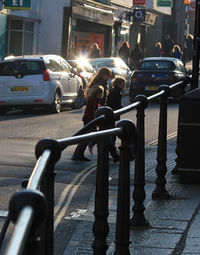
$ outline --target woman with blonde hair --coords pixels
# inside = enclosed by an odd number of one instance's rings
[[[162,46],[161,42],[157,42],[155,45],[154,50],[154,56],[159,57],[161,57],[163,52],[162,51]]]
[[[181,59],[181,58],[183,54],[179,45],[174,45],[174,46],[172,50],[172,57],[176,58]]]
[[[104,93],[103,97],[101,101],[101,105],[105,106],[108,92],[108,81],[110,77],[111,79],[112,73],[111,69],[110,69],[106,67],[101,67],[97,72],[92,78],[88,85],[87,86],[85,92],[85,96],[87,97],[90,92],[91,88],[95,86],[102,85],[104,89]]]

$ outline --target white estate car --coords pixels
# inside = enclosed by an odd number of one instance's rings
[[[73,72],[73,68],[61,57],[57,55],[42,55],[38,56],[30,55],[31,56],[15,57],[8,57],[0,62],[0,114],[5,114],[9,108],[17,108],[30,109],[37,106],[41,106],[48,107],[50,111],[58,113],[61,111],[61,106],[65,104],[73,108],[79,108],[83,106],[84,102],[84,97],[82,79]]]

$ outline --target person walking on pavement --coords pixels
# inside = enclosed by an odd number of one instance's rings
[[[95,118],[95,115],[97,108],[101,106],[100,101],[103,97],[104,93],[104,89],[103,86],[99,85],[92,87],[88,92],[86,98],[86,106],[82,120],[84,124],[84,126],[88,123]],[[88,141],[78,144],[75,150],[71,159],[71,160],[80,161],[89,161],[91,160],[84,156],[84,154],[85,150],[88,144]],[[92,130],[90,131],[96,131],[94,130],[96,129]]]
[[[162,49],[162,45],[161,42],[157,42],[155,45],[154,50],[154,56],[157,57],[161,57],[163,53]]]
[[[106,101],[109,88],[108,84],[108,80],[112,77],[112,73],[111,69],[110,69],[106,67],[101,67],[93,77],[88,85],[87,87],[86,85],[86,95],[87,97],[87,93],[90,92],[90,89],[95,86],[100,85],[102,85],[104,88],[104,93],[103,97],[101,101],[101,105],[104,106],[106,105]]]
[[[193,57],[193,50],[194,40],[193,36],[194,35],[188,34],[186,41],[187,50],[186,51],[186,61],[191,61]]]
[[[130,57],[130,67],[131,65],[134,69],[138,69],[136,68],[140,65],[139,64],[143,57],[143,52],[139,44],[137,43],[135,47],[131,52]]]
[[[96,87],[94,86],[102,85],[104,89],[104,92],[103,97],[100,101],[101,105],[104,106],[106,105],[107,96],[109,88],[108,84],[108,80],[113,76],[112,70],[106,67],[101,67],[93,77],[90,82],[87,86],[85,92],[86,98],[88,95],[86,94],[90,93],[91,88]],[[90,141],[88,145],[88,149],[91,155],[93,153],[92,151],[95,144],[97,144],[93,141]]]
[[[123,41],[120,48],[118,52],[119,57],[128,65],[129,57],[129,43],[127,41]]]
[[[99,47],[97,43],[93,43],[91,49],[90,57],[93,58],[100,58],[101,56],[101,52]]]
[[[165,37],[165,38],[162,44],[163,54],[164,57],[171,57],[172,51],[174,44],[174,42],[170,37],[168,33]]]
[[[125,87],[126,82],[125,78],[121,77],[122,76],[118,76],[113,80],[112,87],[112,88],[108,95],[107,100],[107,106],[108,106],[114,110],[112,111],[122,108],[121,101],[123,95],[123,91]],[[111,136],[110,138],[109,136],[110,142],[110,153],[113,158],[114,162],[118,161],[119,153],[117,152],[115,144],[116,140],[116,136]],[[120,116],[116,117],[115,116],[115,121],[116,121],[120,120]]]
[[[181,49],[179,45],[174,45],[173,49],[172,50],[172,57],[176,58],[181,59],[181,58],[183,54],[181,51]]]

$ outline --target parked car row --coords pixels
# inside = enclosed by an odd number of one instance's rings
[[[130,101],[133,102],[136,95],[141,94],[149,96],[157,92],[160,85],[165,84],[170,85],[178,81],[183,80],[187,77],[187,71],[181,60],[174,58],[160,57],[144,58],[141,62],[137,70],[131,71],[130,69],[121,58],[112,57],[108,58],[82,59],[67,60],[57,55],[32,55],[17,57],[11,56],[6,58],[0,62],[0,114],[5,114],[11,108],[22,108],[26,110],[30,110],[34,107],[42,106],[48,108],[51,112],[60,113],[62,105],[67,105],[74,109],[81,108],[84,104],[84,89],[92,77],[101,67],[105,66],[111,69],[114,74],[122,76],[127,80],[126,88],[129,92]],[[179,88],[172,93],[173,98],[179,97],[180,93]],[[110,87],[113,82],[109,80]]]

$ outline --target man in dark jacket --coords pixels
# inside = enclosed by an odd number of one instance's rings
[[[167,34],[162,44],[163,54],[164,57],[171,57],[172,53],[173,45],[174,47],[174,41],[170,38],[171,37]]]

